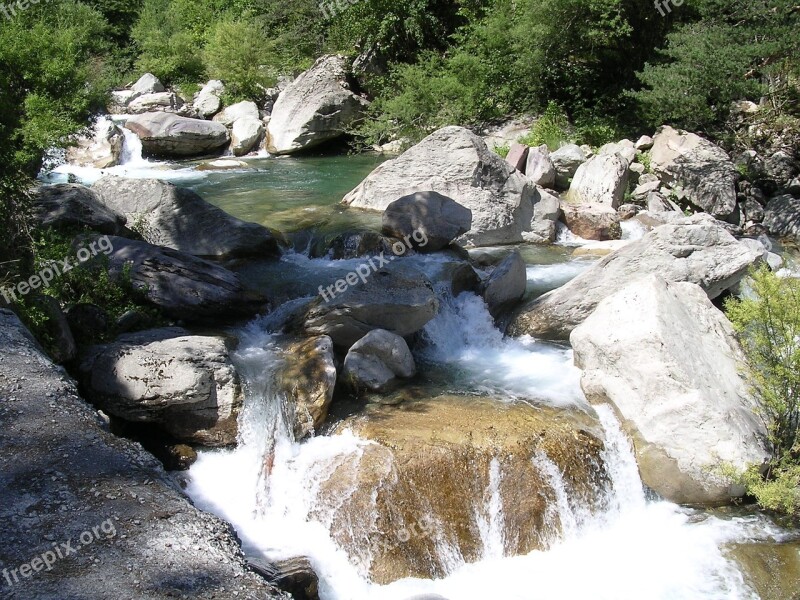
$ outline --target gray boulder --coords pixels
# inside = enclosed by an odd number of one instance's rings
[[[560,199],[543,188],[537,189],[539,198],[534,205],[534,215],[531,222],[530,231],[523,232],[522,236],[526,242],[540,244],[549,244],[555,241],[557,233],[557,224],[562,215]]]
[[[193,106],[199,117],[206,119],[210,119],[220,111],[222,107],[221,97],[224,92],[224,84],[218,80],[210,80],[198,93],[195,97],[193,102]]]
[[[178,440],[212,446],[230,445],[236,442],[238,414],[243,402],[242,390],[223,338],[192,335],[180,328],[168,328],[125,335],[110,344],[94,346],[87,351],[80,366],[83,382],[89,398],[109,414],[131,422],[157,424]]]
[[[579,166],[584,163],[587,159],[586,153],[578,146],[574,144],[567,144],[550,154],[550,157],[556,170],[556,179],[555,184],[557,190],[565,190],[569,188],[569,181],[575,174]]]
[[[506,161],[513,167],[521,172],[525,173],[526,165],[529,152],[529,147],[519,143],[512,144],[506,157]]]
[[[236,274],[218,265],[191,255],[142,242],[116,237],[108,237],[113,250],[108,255],[110,275],[117,278],[125,277],[143,294],[145,299],[173,318],[188,321],[220,320],[224,321],[253,315],[267,304],[267,300],[260,295],[248,290]]]
[[[483,285],[483,297],[492,316],[497,318],[514,307],[523,297],[526,291],[527,283],[527,266],[519,251],[515,250],[496,266]]]
[[[249,256],[277,256],[280,252],[275,233],[260,225],[242,221],[207,202],[194,192],[160,180],[136,179],[108,176],[100,179],[92,188],[103,204],[111,210],[123,213],[132,229],[136,230],[149,243],[207,258],[227,258]]]
[[[790,195],[783,195],[771,199],[767,205],[764,216],[763,224],[771,234],[781,237],[794,238],[800,241],[800,199],[794,197]]]
[[[634,162],[636,155],[636,151],[635,144],[631,141],[627,139],[620,140],[622,141],[607,143],[597,150],[597,156],[611,156],[617,154],[621,156],[629,165]]]
[[[236,156],[242,156],[249,153],[256,147],[257,143],[264,135],[264,127],[261,120],[250,117],[244,117],[238,119],[233,123],[231,131],[231,152]]]
[[[756,403],[749,393],[749,384],[741,372],[745,359],[730,323],[711,302],[703,289],[694,283],[671,283],[654,274],[635,281],[602,301],[591,315],[573,331],[570,340],[575,352],[576,365],[583,370],[582,387],[591,403],[611,403],[633,441],[640,472],[644,483],[672,502],[684,504],[724,504],[743,495],[745,489],[733,484],[721,471],[722,466],[730,466],[741,472],[751,465],[762,465],[769,457],[765,448],[766,430],[755,413]]]
[[[320,336],[297,342],[292,342],[282,347],[282,355],[284,362],[279,371],[276,382],[279,388],[289,400],[291,412],[290,419],[295,439],[299,441],[318,432],[326,421],[330,404],[333,398],[337,378],[332,339],[327,336]]]
[[[141,140],[144,152],[152,155],[172,157],[198,156],[218,151],[229,142],[228,130],[224,125],[199,119],[187,118],[164,112],[152,112],[130,117],[124,126],[138,135]]]
[[[138,96],[155,93],[164,92],[165,90],[163,85],[157,77],[150,73],[144,73],[137,82],[132,85],[130,89]]]
[[[342,56],[327,55],[319,58],[313,66],[288,85],[275,102],[268,127],[267,150],[274,154],[290,154],[309,149],[342,136],[350,125],[361,117],[368,102],[352,92],[349,86],[346,59]]]
[[[400,335],[381,329],[371,331],[353,345],[348,352],[344,362],[343,378],[357,390],[366,389],[373,392],[379,392],[387,390],[392,382],[398,377],[407,378],[413,377],[416,372],[416,366],[410,350],[406,342]]]
[[[174,113],[179,111],[184,105],[183,101],[173,92],[160,92],[158,93],[146,94],[139,96],[130,102],[127,106],[127,112],[130,114],[141,114],[161,111]]]
[[[622,202],[628,183],[628,161],[618,153],[611,154],[599,154],[580,165],[576,171],[567,195],[569,201],[576,204],[604,204],[616,210]]]
[[[736,192],[738,173],[726,152],[711,142],[691,133],[676,130],[668,126],[664,126],[657,132],[651,152],[651,167],[664,183],[683,192],[688,200],[695,206],[721,220],[737,223],[739,215]]]
[[[329,335],[337,347],[348,349],[366,334],[375,329],[383,329],[404,337],[417,332],[438,313],[439,305],[433,286],[421,272],[400,262],[395,261],[388,266],[366,275],[364,282],[353,273],[352,282],[341,279],[331,285],[332,292],[312,303],[305,311],[301,319],[301,326],[309,335]]]
[[[489,150],[481,138],[463,127],[446,127],[435,132],[397,158],[383,163],[343,199],[343,203],[354,207],[382,210],[399,198],[421,191],[434,191],[452,199],[472,212],[472,228],[458,239],[459,243],[478,246],[515,243],[523,240],[523,232],[529,231],[537,192],[532,182],[497,155]]]
[[[32,209],[34,221],[41,227],[50,227],[62,230],[67,230],[85,227],[101,233],[112,235],[118,235],[125,230],[126,217],[122,214],[104,204],[93,190],[77,184],[57,184],[38,187],[32,195]]]
[[[240,119],[247,118],[259,120],[258,106],[252,101],[242,101],[227,107],[213,118],[214,122],[220,123],[227,127],[232,127],[234,123]]]
[[[547,145],[542,145],[535,148],[530,148],[527,157],[527,164],[524,172],[536,185],[547,188],[551,188],[555,185],[556,175],[556,170],[552,160]]]
[[[472,214],[470,210],[462,206],[452,199],[432,191],[425,191],[405,196],[391,203],[383,213],[382,222],[383,233],[400,239],[407,240],[414,249],[423,252],[433,252],[443,249],[461,235],[470,230],[472,222]],[[423,241],[416,240],[414,234]]]
[[[509,327],[509,335],[529,334],[540,337],[566,339],[574,328],[584,321],[603,299],[617,291],[621,282],[629,282],[649,274],[658,274],[667,281],[676,282],[688,281],[700,285],[711,299],[737,284],[752,265],[761,259],[761,255],[739,242],[710,215],[700,214],[687,218],[679,218],[676,222],[658,227],[640,239],[614,252],[562,287],[547,294],[520,309]]]

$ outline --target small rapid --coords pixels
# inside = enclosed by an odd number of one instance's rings
[[[648,498],[640,478],[632,448],[610,406],[589,407],[580,391],[579,372],[572,364],[572,350],[527,339],[507,339],[496,329],[481,299],[469,293],[444,300],[440,314],[426,326],[418,359],[430,368],[445,369],[454,388],[482,393],[503,403],[525,402],[557,408],[569,407],[594,414],[603,438],[602,467],[607,476],[592,494],[600,500],[592,507],[547,453],[536,452],[530,463],[540,473],[546,495],[552,499],[547,510],[543,549],[514,557],[506,550],[513,546],[506,523],[509,498],[503,494],[516,475],[506,470],[502,455],[490,460],[483,490],[475,495],[471,517],[477,529],[481,551],[479,559],[467,562],[443,523],[430,516],[399,531],[381,530],[378,520],[378,487],[357,519],[345,519],[359,484],[359,469],[379,470],[380,486],[395,484],[398,475],[389,450],[346,429],[298,443],[293,440],[286,415],[285,402],[274,386],[274,377],[284,358],[273,326],[280,318],[256,320],[239,333],[240,347],[233,358],[245,382],[246,406],[240,418],[240,443],[236,449],[203,452],[190,470],[187,491],[197,504],[234,524],[248,553],[274,560],[307,555],[320,578],[320,595],[323,600],[404,599],[423,594],[438,594],[451,600],[465,600],[498,597],[529,600],[574,599],[620,600],[757,599],[726,552],[726,544],[778,535],[776,528],[762,517],[723,517]],[[374,557],[370,548],[376,534],[384,545],[400,545],[416,534],[429,537],[443,572],[439,579],[405,578],[381,586],[370,581],[368,574]]]

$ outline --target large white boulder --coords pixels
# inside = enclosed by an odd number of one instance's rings
[[[257,105],[251,101],[242,101],[227,107],[213,118],[214,122],[220,123],[228,127],[232,127],[235,122],[244,118],[259,119],[259,111]]]
[[[224,92],[224,84],[218,80],[210,80],[198,93],[195,97],[193,103],[194,108],[199,116],[205,119],[209,119],[219,112],[222,106],[221,96]]]
[[[595,310],[600,301],[616,292],[621,284],[655,273],[667,280],[677,282],[686,281],[699,284],[712,300],[739,282],[751,266],[761,259],[761,254],[738,241],[711,216],[703,213],[686,218],[679,218],[674,222],[657,227],[640,239],[614,252],[568,283],[521,308],[508,329],[511,335],[527,334],[544,337],[564,339]]]
[[[381,329],[376,329],[368,333],[351,347],[346,356],[344,363],[343,377],[352,386],[358,390],[365,389],[375,392],[386,390],[397,377],[406,378],[413,377],[416,372],[416,365],[410,350],[405,340],[397,334]]]
[[[347,127],[362,116],[367,101],[352,92],[348,81],[347,62],[343,56],[330,55],[319,58],[314,65],[286,87],[275,103],[268,128],[268,151],[274,154],[290,154],[311,148],[340,137],[346,132]]]
[[[578,167],[576,171],[567,195],[569,201],[578,204],[600,204],[609,206],[614,209],[618,208],[622,202],[628,183],[628,173],[629,161],[617,152],[609,154],[601,154],[593,157]]]
[[[252,151],[255,147],[258,141],[264,135],[264,126],[260,119],[255,119],[251,117],[244,117],[234,121],[231,131],[231,152],[236,156],[242,156]]]
[[[702,287],[692,283],[669,283],[656,274],[635,281],[601,302],[593,313],[570,335],[577,365],[583,370],[582,387],[590,403],[612,403],[632,441],[644,483],[669,500],[679,503],[704,504],[721,504],[743,495],[744,490],[734,484],[722,473],[727,466],[742,471],[752,464],[760,465],[769,457],[765,448],[766,430],[755,413],[756,404],[741,373],[744,357],[730,323],[710,301]]]
[[[691,203],[706,212],[722,220],[737,223],[739,216],[736,191],[737,172],[727,153],[722,149],[711,142],[694,134],[664,126],[656,134],[653,147],[650,153],[651,167],[664,183],[682,191]]]
[[[534,205],[538,195],[534,184],[496,154],[490,151],[482,139],[465,128],[453,126],[438,130],[398,157],[379,166],[357,187],[344,197],[343,203],[355,207],[384,211],[395,200],[417,192],[434,191],[451,198],[472,212],[472,227],[457,242],[477,246],[517,243],[523,241],[523,232],[530,231]]]

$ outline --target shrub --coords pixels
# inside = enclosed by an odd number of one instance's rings
[[[749,489],[765,507],[790,511],[798,511],[798,477],[800,473],[800,441],[797,436],[800,425],[800,280],[792,278],[778,278],[765,265],[752,273],[752,287],[755,297],[728,301],[726,311],[739,335],[749,363],[748,372],[754,393],[759,402],[759,412],[767,428],[772,459],[765,481],[751,473],[745,479]]]
[[[572,138],[569,132],[569,121],[565,112],[556,103],[550,102],[542,115],[534,124],[529,134],[522,137],[519,142],[526,145],[534,147],[546,144],[550,150],[556,150],[565,142],[571,141]]]
[[[210,31],[203,54],[207,68],[207,75],[211,78],[224,80],[226,84],[226,93],[231,96],[231,100],[256,99],[263,95],[263,89],[276,81],[277,72],[269,73],[262,63],[263,56],[268,55],[269,45],[261,28],[249,22],[227,18],[215,24]]]

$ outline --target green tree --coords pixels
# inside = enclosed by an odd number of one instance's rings
[[[764,266],[753,273],[752,286],[754,297],[728,301],[726,311],[739,335],[748,360],[748,372],[754,393],[759,401],[760,411],[768,430],[772,460],[765,478],[755,468],[746,474],[745,479],[749,489],[766,508],[800,515],[800,440],[797,433],[800,428],[800,280],[792,278],[779,278]]]
[[[261,62],[269,52],[270,44],[259,26],[247,21],[227,18],[215,24],[209,33],[208,40],[204,49],[204,56],[209,77],[225,80],[227,86],[226,92],[237,99],[256,99],[263,95],[263,89],[274,82],[278,73]]]

